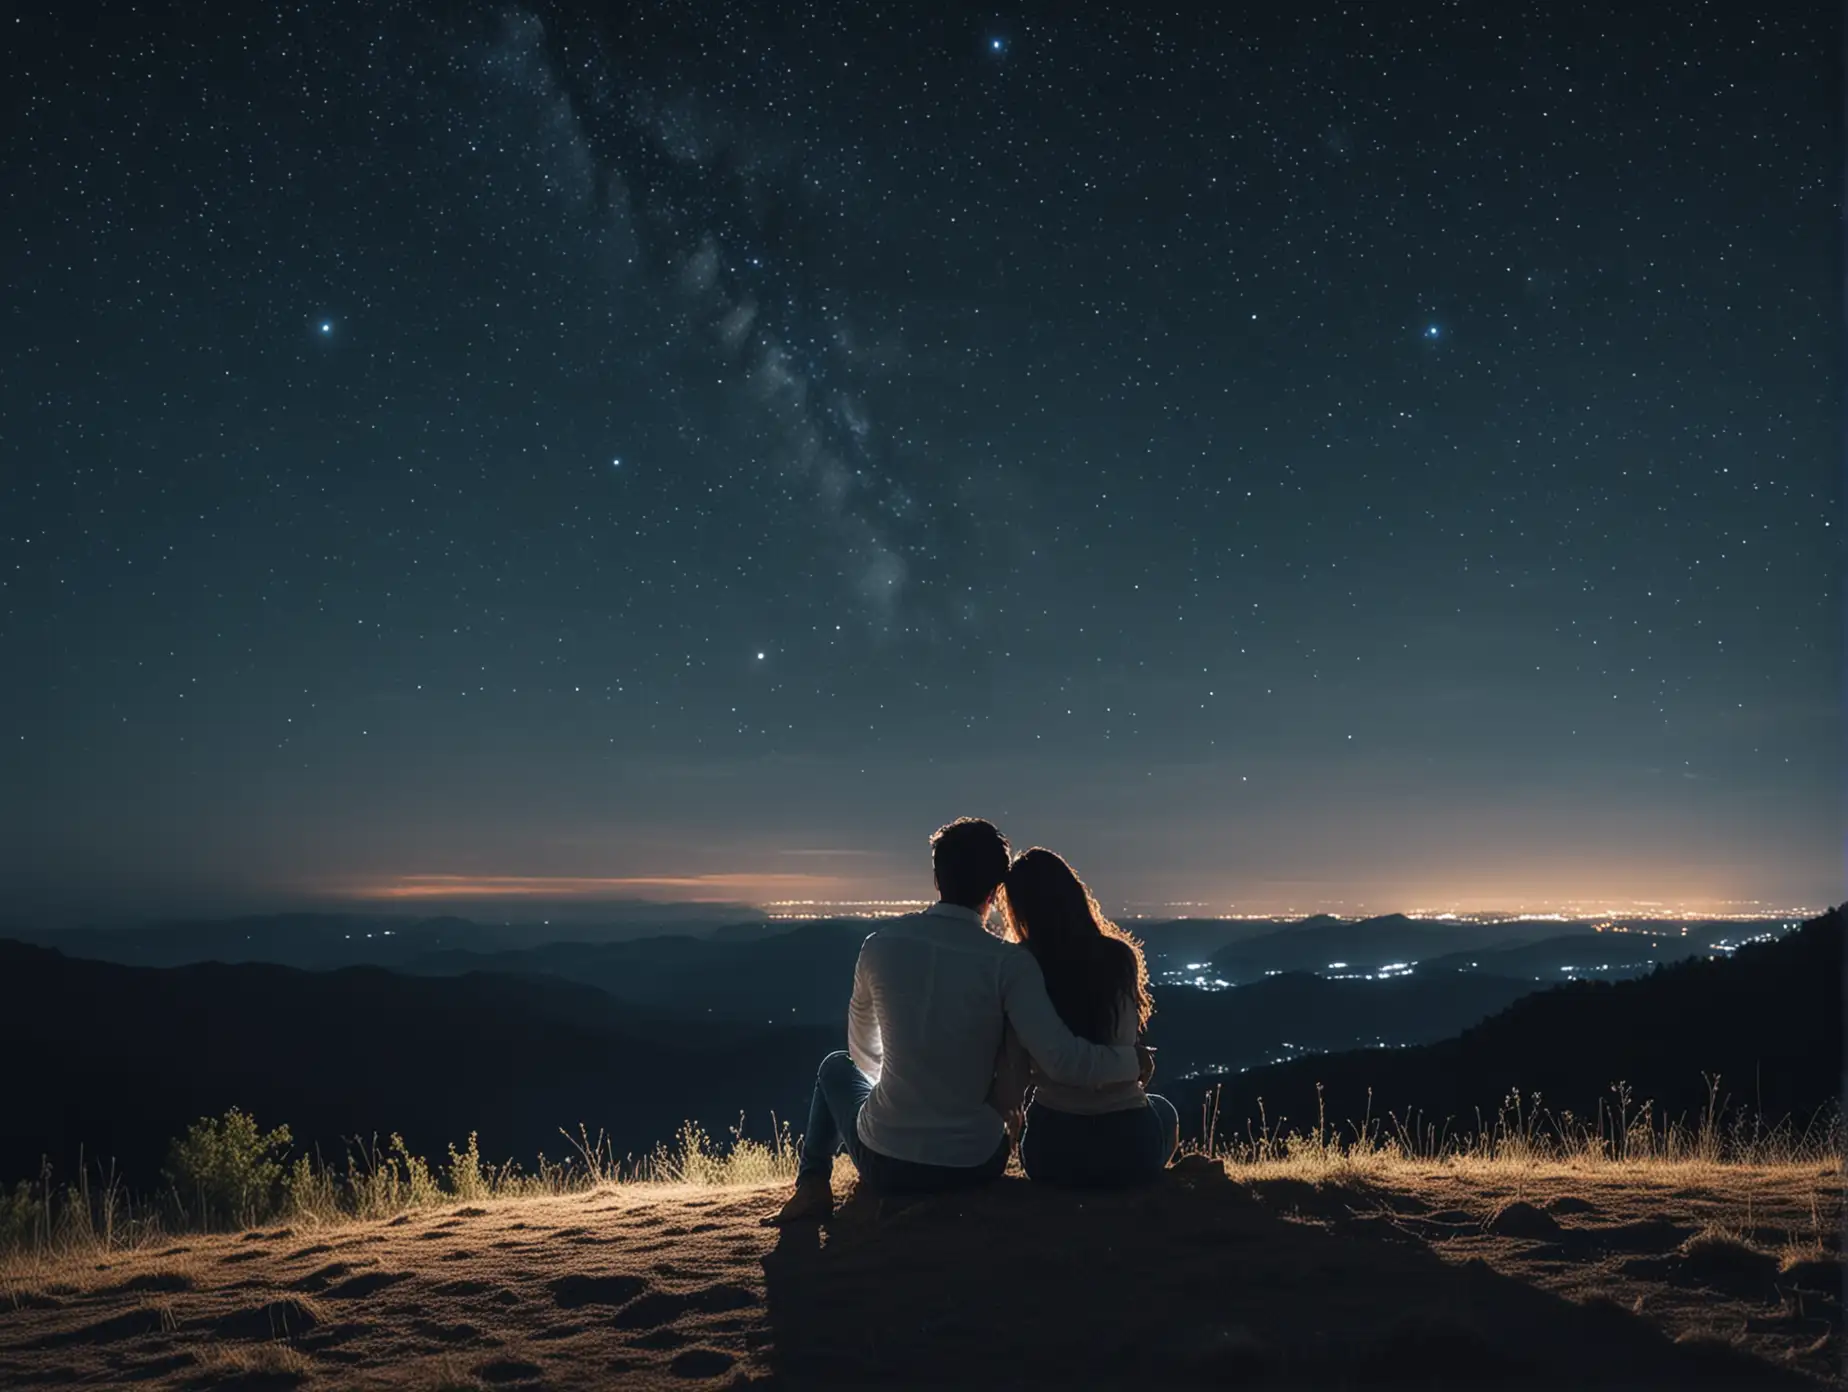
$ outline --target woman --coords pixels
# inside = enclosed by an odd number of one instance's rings
[[[1040,967],[1051,1002],[1068,1028],[1077,1036],[1100,1044],[1137,1044],[1152,1010],[1143,955],[1136,941],[1104,917],[1092,893],[1058,854],[1036,847],[1013,860],[1003,885],[1002,906],[1008,937],[1026,947]],[[1015,1113],[1028,1082],[1036,1088],[1020,1142],[1020,1161],[1030,1179],[1051,1184],[1117,1186],[1153,1180],[1166,1165],[1178,1146],[1178,1113],[1172,1104],[1134,1081],[1089,1090],[1059,1085],[1039,1077],[1010,1033],[997,1073],[996,1104],[1005,1116]]]

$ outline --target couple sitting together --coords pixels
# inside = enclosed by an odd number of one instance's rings
[[[939,902],[929,910],[890,921],[866,938],[857,959],[848,1019],[848,1050],[827,1055],[819,1068],[794,1193],[771,1223],[821,1221],[832,1213],[831,1171],[836,1154],[844,1148],[866,1184],[881,1194],[936,1192],[983,1184],[1003,1174],[1015,1138],[1029,1179],[1052,1184],[1123,1185],[1155,1178],[1178,1146],[1178,1114],[1170,1102],[1145,1090],[1153,1072],[1152,1053],[1139,1039],[1152,1009],[1141,948],[1102,914],[1095,898],[1060,856],[1037,847],[1011,860],[1006,838],[988,821],[964,817],[938,830],[931,840]],[[992,935],[983,924],[998,900],[1006,936]]]

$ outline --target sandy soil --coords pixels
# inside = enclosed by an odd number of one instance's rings
[[[1233,1182],[1218,1165],[1198,1165],[1143,1193],[1074,1196],[1007,1179],[981,1195],[902,1203],[854,1195],[827,1229],[783,1232],[758,1225],[779,1191],[633,1188],[424,1211],[385,1223],[180,1240],[163,1249],[10,1278],[0,1286],[0,1386],[130,1386],[156,1388],[582,1388],[616,1386],[1336,1386],[1385,1382],[1416,1386],[1813,1387],[1841,1381],[1841,1180],[1825,1172],[1731,1172],[1707,1181],[1608,1177],[1493,1179],[1402,1173],[1383,1183]],[[1745,1233],[1751,1244],[1690,1240],[1715,1221]]]

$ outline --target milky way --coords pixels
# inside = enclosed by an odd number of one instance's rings
[[[617,244],[635,246],[646,277],[678,294],[673,311],[685,329],[692,356],[736,384],[731,413],[754,423],[760,435],[748,447],[809,491],[841,556],[842,577],[853,593],[888,623],[895,617],[906,572],[903,552],[930,545],[904,518],[917,512],[880,459],[865,394],[904,351],[895,339],[873,346],[844,308],[845,293],[813,280],[797,246],[805,229],[843,221],[811,174],[816,158],[750,130],[750,120],[692,91],[680,91],[621,68],[594,38],[581,40],[591,55],[572,63],[533,13],[515,10],[502,13],[495,42],[481,57],[486,73],[513,75],[519,93],[559,132],[555,150],[537,152],[561,163],[560,182],[579,184],[582,204],[592,218],[607,219]]]

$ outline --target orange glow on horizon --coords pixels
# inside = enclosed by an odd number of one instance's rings
[[[338,897],[372,903],[503,901],[578,903],[630,900],[748,905],[763,909],[769,917],[876,916],[916,910],[927,902],[850,877],[778,872],[600,876],[417,874],[382,877],[332,887]],[[1611,931],[1614,919],[1749,919],[1815,915],[1819,908],[1740,898],[1649,899],[1596,895],[1544,899],[1530,892],[1501,898],[1476,892],[1448,901],[1432,894],[1355,897],[1291,896],[1127,902],[1111,909],[1122,917],[1141,919],[1169,917],[1294,919],[1324,912],[1352,920],[1395,911],[1416,918],[1550,918],[1598,924],[1598,931]]]

